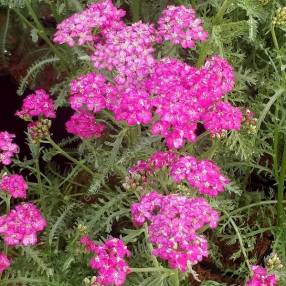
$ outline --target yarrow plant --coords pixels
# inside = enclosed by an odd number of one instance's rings
[[[121,240],[114,238],[108,240],[103,243],[105,244],[97,244],[88,237],[84,235],[80,241],[85,247],[87,251],[92,253],[95,255],[90,261],[90,267],[97,271],[96,283],[100,285],[106,286],[111,285],[120,286],[124,284],[126,279],[126,275],[131,271],[126,262],[125,257],[130,257],[130,252]]]
[[[51,98],[50,97],[44,90],[40,89],[41,90],[36,90],[34,94],[30,94],[29,96],[25,98],[23,104],[22,109],[16,112],[16,115],[22,118],[27,120],[31,120],[34,117],[39,117],[41,116],[47,118],[55,118],[56,114],[55,113],[55,109],[54,104]]]
[[[252,266],[252,269],[253,275],[251,279],[247,281],[246,286],[259,286],[263,285],[268,286],[273,286],[277,285],[277,279],[275,275],[273,274],[268,274],[267,269],[264,268],[260,266],[254,265],[256,266]]]
[[[148,233],[150,241],[154,246],[152,254],[159,257],[164,260],[167,260],[171,268],[177,268],[184,273],[195,264],[203,260],[203,258],[208,256],[208,243],[204,236],[200,235],[196,232],[208,223],[213,229],[217,226],[219,218],[218,213],[210,207],[207,201],[201,198],[190,199],[184,196],[172,195],[164,196],[152,191],[151,193],[143,196],[139,203],[133,204],[131,210],[133,220],[136,226],[140,226],[145,222],[149,222]]]
[[[6,215],[0,216],[0,233],[3,237],[4,243],[9,246],[25,246],[34,245],[38,242],[37,234],[45,229],[46,225],[47,225],[46,220],[42,217],[41,213],[36,206],[32,203],[24,203],[18,205]]]
[[[24,86],[36,87],[38,71],[50,63],[59,83],[49,89],[48,80],[44,79],[46,90],[39,88],[24,98],[22,107],[14,114],[27,122],[27,141],[30,154],[22,154],[14,141],[16,136],[5,131],[0,132],[0,161],[2,165],[0,184],[0,233],[3,250],[0,254],[0,285],[31,285],[35,284],[100,286],[167,285],[177,286],[193,284],[192,278],[206,285],[213,285],[213,269],[219,269],[224,275],[218,275],[218,283],[249,286],[262,285],[276,286],[285,282],[285,242],[283,197],[286,160],[284,117],[285,88],[283,46],[278,40],[283,31],[283,9],[274,1],[202,1],[191,1],[192,5],[174,5],[175,1],[120,0],[78,1],[18,1],[9,4],[3,35],[9,35],[10,13],[16,13],[30,31],[34,47],[41,46],[40,54],[46,57],[31,68],[20,86],[18,95]],[[264,237],[266,232],[273,234],[267,243],[267,252],[272,247],[275,254],[265,263],[266,268],[256,265],[265,258],[256,251],[258,247],[257,235]],[[248,180],[258,176],[272,178],[278,183],[267,187],[267,192],[258,197]],[[68,138],[56,143],[64,132],[53,132],[71,110],[69,119],[64,119]],[[49,21],[58,21],[54,35],[50,37],[53,28]],[[269,31],[265,40],[258,31]],[[49,14],[41,15],[43,8],[48,8]],[[271,199],[278,188],[277,200]],[[275,49],[269,47],[271,36]],[[231,257],[231,262],[220,258]],[[271,207],[277,203],[277,212]],[[25,11],[18,4],[22,2]]]
[[[15,155],[15,154],[19,153],[19,148],[17,144],[13,143],[13,138],[14,140],[15,136],[14,134],[11,134],[6,131],[2,132],[0,132],[0,162],[4,165],[9,165],[12,163],[12,159]]]
[[[1,190],[9,194],[11,197],[16,198],[26,198],[28,186],[25,180],[22,175],[15,174],[15,175],[4,175],[0,182],[0,186]]]
[[[67,131],[82,138],[83,139],[89,139],[95,137],[100,137],[105,128],[104,124],[96,123],[96,121],[95,116],[91,113],[87,111],[81,111],[79,112],[74,114],[66,124],[66,127]]]
[[[146,161],[140,161],[128,171],[133,175],[137,173],[149,176],[153,176],[154,172],[164,168],[168,170],[168,175],[172,178],[174,182],[179,183],[183,181],[186,181],[201,194],[208,195],[214,197],[218,195],[219,193],[224,191],[224,187],[230,182],[220,171],[220,168],[212,162],[208,160],[199,160],[192,156],[187,155],[185,156],[179,156],[171,152],[164,152],[160,151],[155,153]]]

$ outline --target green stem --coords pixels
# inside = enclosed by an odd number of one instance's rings
[[[173,272],[173,270],[165,268],[154,268],[156,267],[152,268],[151,267],[149,268],[131,268],[131,272],[137,273],[152,272]]]
[[[273,42],[275,47],[278,53],[279,49],[280,50],[277,38],[275,31],[275,26],[273,25],[271,25],[271,33]],[[281,68],[283,64],[282,65],[282,61],[280,57],[278,55],[278,59],[280,66],[280,70],[281,72]]]
[[[285,175],[286,173],[286,142],[284,142],[284,148],[282,157],[281,168],[279,176],[278,185],[277,204],[277,212],[278,222],[278,226],[281,227],[283,226],[284,216],[283,200],[284,196]]]
[[[134,22],[138,22],[140,19],[140,9],[141,7],[140,0],[131,0],[130,5],[132,16],[133,23]]]
[[[40,188],[40,194],[42,195],[44,194],[43,190],[43,186],[41,178],[41,173],[39,164],[40,150],[40,144],[37,144],[36,149],[37,147],[36,154],[35,162],[36,174],[37,179],[39,190]]]
[[[47,139],[50,144],[62,155],[72,162],[79,166],[87,172],[93,176],[94,174],[94,173],[90,168],[86,166],[81,162],[77,160],[71,156],[65,151],[57,144],[53,141],[51,137],[48,137]]]
[[[7,215],[10,211],[11,196],[9,195],[7,195],[5,199],[6,207],[6,213]],[[4,252],[7,256],[8,252],[8,247],[5,243],[4,245]]]
[[[223,19],[223,17],[230,4],[232,3],[232,0],[224,0],[223,4],[222,4],[213,20],[213,26],[216,25],[220,24],[220,23]],[[201,67],[204,63],[210,49],[211,45],[211,39],[209,39],[208,42],[202,45],[200,50],[198,60],[196,65],[197,67]],[[210,34],[210,36],[212,32],[211,30]]]
[[[146,223],[144,226],[144,232],[145,236],[148,249],[149,250],[152,261],[156,269],[157,268],[162,268],[159,263],[156,257],[152,254],[153,250],[153,246],[152,245],[149,241],[149,238],[147,225]]]
[[[54,45],[46,34],[45,29],[40,22],[37,17],[37,16],[28,0],[27,3],[27,7],[30,14],[34,21],[36,26],[35,26],[28,20],[26,18],[19,10],[15,8],[13,10],[26,25],[33,29],[37,30],[38,34],[46,43],[58,58],[62,59],[62,61],[66,64],[64,65],[68,65],[68,64],[61,54]]]
[[[223,19],[223,17],[225,13],[232,1],[233,0],[224,0],[224,1],[217,13],[214,19],[214,23],[216,24],[221,22]]]
[[[234,229],[238,238],[241,249],[242,252],[245,259],[246,264],[249,269],[250,272],[251,270],[251,266],[245,249],[242,237],[238,228],[236,224],[229,214],[228,213],[224,211],[225,213],[228,217],[228,218]]]
[[[172,286],[180,286],[179,273],[178,269],[174,269],[176,270],[173,270],[172,281]]]

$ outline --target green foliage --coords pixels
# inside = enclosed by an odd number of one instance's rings
[[[257,122],[254,130],[244,121],[240,132],[229,132],[222,138],[214,140],[205,132],[196,144],[189,144],[183,149],[190,154],[214,160],[231,180],[224,194],[215,199],[209,199],[212,206],[220,212],[221,218],[218,228],[214,231],[203,229],[202,233],[207,237],[210,245],[209,262],[217,268],[222,275],[233,281],[233,285],[240,285],[249,275],[249,265],[262,262],[269,253],[260,255],[257,251],[258,241],[263,239],[265,234],[269,234],[273,239],[266,252],[278,253],[284,268],[278,272],[281,285],[285,285],[286,245],[285,234],[284,209],[282,203],[282,216],[277,220],[279,216],[275,206],[278,189],[283,197],[286,161],[285,156],[286,121],[285,32],[272,27],[272,18],[281,1],[272,1],[264,6],[259,0],[217,1],[191,1],[141,0],[140,5],[140,15],[144,22],[155,22],[163,9],[169,4],[192,5],[203,19],[210,36],[208,42],[186,51],[176,48],[171,51],[171,55],[199,66],[203,64],[207,56],[217,54],[226,57],[233,66],[236,73],[236,85],[232,93],[225,99],[237,106],[254,111]],[[48,221],[48,226],[41,236],[40,243],[37,247],[14,250],[8,253],[13,257],[13,266],[3,274],[0,285],[84,286],[84,278],[91,279],[95,274],[88,266],[88,257],[79,244],[79,238],[87,233],[97,242],[104,241],[109,235],[122,238],[132,252],[129,263],[132,268],[155,268],[157,263],[167,268],[163,261],[155,261],[144,228],[134,228],[130,216],[130,206],[138,200],[140,194],[123,188],[130,167],[139,160],[148,158],[154,151],[162,149],[161,138],[150,136],[150,130],[139,126],[129,127],[121,122],[116,122],[110,112],[101,112],[96,119],[108,125],[108,132],[102,139],[80,141],[72,136],[58,143],[56,149],[48,139],[41,142],[45,147],[40,147],[28,140],[31,156],[23,160],[15,159],[14,165],[17,170],[28,173],[30,198],[38,204]],[[55,66],[60,81],[51,88],[57,107],[66,106],[69,93],[69,83],[74,77],[92,70],[88,52],[82,47],[68,48],[54,46],[50,40],[54,29],[42,27],[42,8],[47,8],[58,22],[94,1],[75,0],[71,1],[10,1],[0,0],[6,15],[5,24],[0,29],[0,61],[6,61],[5,51],[9,51],[9,37],[11,21],[23,21],[23,30],[34,36],[30,41],[37,46],[40,38],[45,42],[45,52],[40,54],[27,70],[19,85],[18,94],[22,95],[27,87],[36,85],[38,79],[49,64]],[[141,272],[128,275],[125,286],[174,286],[174,272],[167,271]],[[167,181],[164,173],[157,172],[154,188],[158,190],[178,191],[178,186]],[[202,286],[232,285],[200,276]],[[130,1],[114,1],[130,13]],[[181,184],[180,189],[192,197],[194,191]],[[40,20],[39,25],[27,7],[29,3]],[[181,286],[189,285],[187,276],[181,275]],[[160,53],[164,55],[170,48],[166,45]],[[229,260],[226,264],[224,255],[228,255]],[[278,47],[274,41],[277,36]],[[132,18],[128,13],[128,22]]]

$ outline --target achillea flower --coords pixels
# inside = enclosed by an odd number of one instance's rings
[[[278,281],[275,275],[273,273],[272,275],[268,274],[267,269],[264,268],[260,266],[254,265],[256,266],[252,266],[252,269],[253,275],[251,279],[247,281],[246,286],[273,286],[277,285]]]
[[[10,267],[10,263],[11,264],[9,259],[5,253],[1,252],[0,255],[0,273],[2,273],[2,272]]]
[[[184,196],[172,195],[165,196],[152,192],[142,197],[139,203],[133,204],[131,208],[131,212],[133,220],[136,226],[139,226],[146,222],[149,223],[148,228],[148,233],[150,241],[154,247],[153,255],[157,256],[164,260],[167,260],[171,268],[177,268],[184,273],[193,265],[199,262],[208,255],[208,244],[206,240],[203,236],[197,234],[196,231],[209,224],[211,228],[217,227],[219,217],[217,212],[211,208],[207,201],[201,198],[190,199]]]
[[[95,255],[90,261],[90,267],[97,271],[97,275],[96,282],[100,285],[106,286],[111,285],[120,286],[124,284],[126,279],[126,274],[130,273],[130,269],[124,258],[130,256],[130,252],[124,244],[120,239],[113,238],[108,240],[103,244],[97,244],[90,239],[86,236],[83,236],[80,241],[85,247],[87,251],[92,253]]]
[[[118,90],[118,92],[113,95],[108,96],[108,104],[109,110],[113,112],[114,116],[117,121],[123,121],[127,122],[127,124],[131,126],[139,124],[147,124],[151,122],[153,115],[151,111],[152,107],[150,96],[146,91],[134,88],[129,88],[122,91]]]
[[[26,194],[28,187],[28,186],[25,180],[22,175],[14,174],[16,175],[5,175],[0,182],[0,186],[1,190],[11,195],[11,197],[16,198],[26,198]]]
[[[209,108],[209,110],[202,115],[202,120],[206,129],[213,135],[222,133],[229,130],[240,130],[241,124],[243,117],[242,113],[239,108],[237,108],[226,102],[220,102],[216,104]]]
[[[217,196],[221,192],[223,192],[225,187],[229,182],[229,181],[221,172],[219,167],[209,160],[198,160],[197,158],[188,155],[184,156],[179,156],[171,152],[163,152],[159,151],[154,153],[147,161],[140,161],[134,166],[129,169],[130,174],[134,174],[138,173],[149,176],[153,176],[154,172],[164,168],[166,168],[170,177],[172,178],[174,182],[179,183],[183,181],[186,181],[201,194],[208,195],[213,197]]]
[[[68,132],[80,137],[83,139],[89,139],[94,137],[96,138],[101,136],[105,128],[105,124],[97,123],[96,120],[95,116],[91,113],[87,111],[81,111],[76,113],[70,118],[70,120],[66,122],[66,128]]]
[[[31,117],[40,116],[47,118],[56,118],[54,102],[53,101],[45,90],[41,89],[35,91],[35,93],[30,95],[24,99],[23,105],[21,110],[16,112],[16,115],[26,120],[30,120],[33,118]]]
[[[19,148],[17,144],[13,143],[13,138],[15,138],[15,134],[11,134],[6,131],[3,132],[0,132],[0,163],[2,163],[4,165],[10,165],[12,161],[12,157],[16,154],[19,153]]]
[[[106,100],[105,98],[108,92],[108,86],[105,79],[103,75],[94,73],[87,73],[89,74],[82,75],[77,78],[70,83],[70,90],[71,96],[69,99],[72,108],[77,111],[83,110],[85,108],[93,112],[98,112],[106,108]]]
[[[180,45],[184,48],[192,48],[195,46],[195,42],[200,41],[205,41],[208,37],[208,33],[203,29],[202,22],[203,21],[196,17],[196,12],[191,8],[187,8],[183,6],[168,6],[163,12],[158,22],[159,25],[158,30],[159,35],[165,40],[169,41],[176,45]]]
[[[37,233],[43,231],[47,225],[46,221],[42,216],[39,210],[34,204],[30,203],[24,203],[19,205],[18,205],[6,215],[0,216],[0,233],[3,237],[4,243],[9,246],[24,246],[35,245],[37,242]]]
[[[129,85],[135,82],[139,82],[145,78],[153,69],[155,62],[153,55],[154,50],[153,47],[156,41],[155,28],[151,25],[140,22],[136,22],[130,26],[125,26],[118,30],[110,30],[104,42],[99,42],[95,47],[95,51],[91,59],[95,68],[98,69],[106,69],[110,71],[115,70],[118,74],[115,79],[116,83],[121,84],[125,84],[127,80]]]
[[[176,183],[186,180],[189,184],[189,185],[198,190],[199,193],[207,195],[214,197],[218,195],[219,193],[224,191],[224,187],[229,183],[229,180],[221,174],[219,167],[212,162],[208,160],[198,160],[194,157],[190,156],[184,156],[179,159],[176,163],[171,166],[171,176]]]
[[[120,19],[125,16],[125,11],[117,8],[113,4],[111,0],[102,0],[97,3],[89,5],[86,9],[80,12],[74,14],[57,25],[57,30],[55,34],[53,39],[55,43],[62,44],[66,44],[71,47],[78,45],[82,45],[92,43],[99,38],[96,33],[103,35],[107,35],[110,30],[118,29],[125,24]]]

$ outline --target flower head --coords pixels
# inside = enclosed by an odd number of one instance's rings
[[[108,240],[103,244],[97,244],[91,240],[88,236],[83,236],[80,241],[85,247],[87,251],[92,253],[95,255],[90,261],[90,267],[98,272],[96,282],[100,285],[106,286],[111,285],[120,286],[124,284],[126,279],[126,275],[131,271],[128,265],[125,260],[125,257],[130,257],[130,252],[124,244],[122,240],[114,238]]]
[[[0,217],[0,233],[3,237],[5,244],[9,246],[24,246],[35,245],[37,242],[37,233],[43,231],[47,225],[46,221],[42,216],[39,210],[34,204],[30,203],[24,203],[19,205],[18,205],[6,215]]]
[[[29,120],[33,117],[38,116],[42,116],[46,118],[56,118],[54,102],[53,101],[45,90],[41,89],[35,91],[35,92],[24,99],[23,105],[21,110],[16,112],[16,115],[24,119],[29,119]]]
[[[192,48],[195,46],[195,42],[200,41],[204,41],[208,38],[208,34],[203,28],[202,24],[202,20],[196,17],[195,11],[191,8],[187,8],[182,5],[180,6],[168,6],[163,12],[158,22],[159,25],[158,30],[159,35],[165,40],[169,41],[176,45],[180,45],[184,48]]]
[[[247,281],[246,286],[273,286],[277,285],[277,281],[278,283],[276,276],[273,274],[271,275],[267,273],[267,269],[264,268],[260,266],[254,265],[252,268],[253,275],[251,279]]]
[[[120,19],[125,16],[125,11],[117,8],[113,4],[111,0],[102,0],[97,3],[89,5],[87,8],[80,12],[74,14],[57,25],[57,30],[55,34],[53,39],[55,43],[62,44],[66,44],[71,47],[77,45],[82,45],[90,43],[97,40],[100,35],[104,35],[108,34],[108,31],[112,29],[117,29],[125,24]],[[97,31],[99,35],[95,35]]]
[[[70,120],[66,122],[66,128],[68,132],[78,136],[82,138],[83,139],[89,139],[95,137],[97,137],[96,138],[101,136],[105,128],[104,124],[98,123],[97,124],[95,116],[91,113],[87,111],[82,111],[75,113],[70,119]]]
[[[148,233],[150,241],[154,247],[153,255],[157,256],[164,260],[167,260],[171,268],[177,268],[183,272],[187,271],[190,266],[199,262],[208,255],[208,245],[206,239],[202,236],[196,233],[197,230],[208,224],[213,228],[217,226],[219,218],[217,212],[211,208],[207,201],[201,198],[190,199],[184,196],[172,195],[164,196],[154,192],[143,196],[139,203],[133,204],[131,208],[132,219],[137,227],[148,221]]]
[[[0,182],[0,187],[2,190],[3,191],[8,193],[14,198],[26,198],[26,192],[28,188],[28,186],[25,180],[22,175],[14,174],[16,175],[5,175]]]
[[[19,153],[19,148],[17,144],[13,143],[13,138],[15,138],[15,134],[11,134],[6,131],[2,132],[0,132],[0,162],[4,165],[10,165],[12,161],[12,157],[16,154]]]

